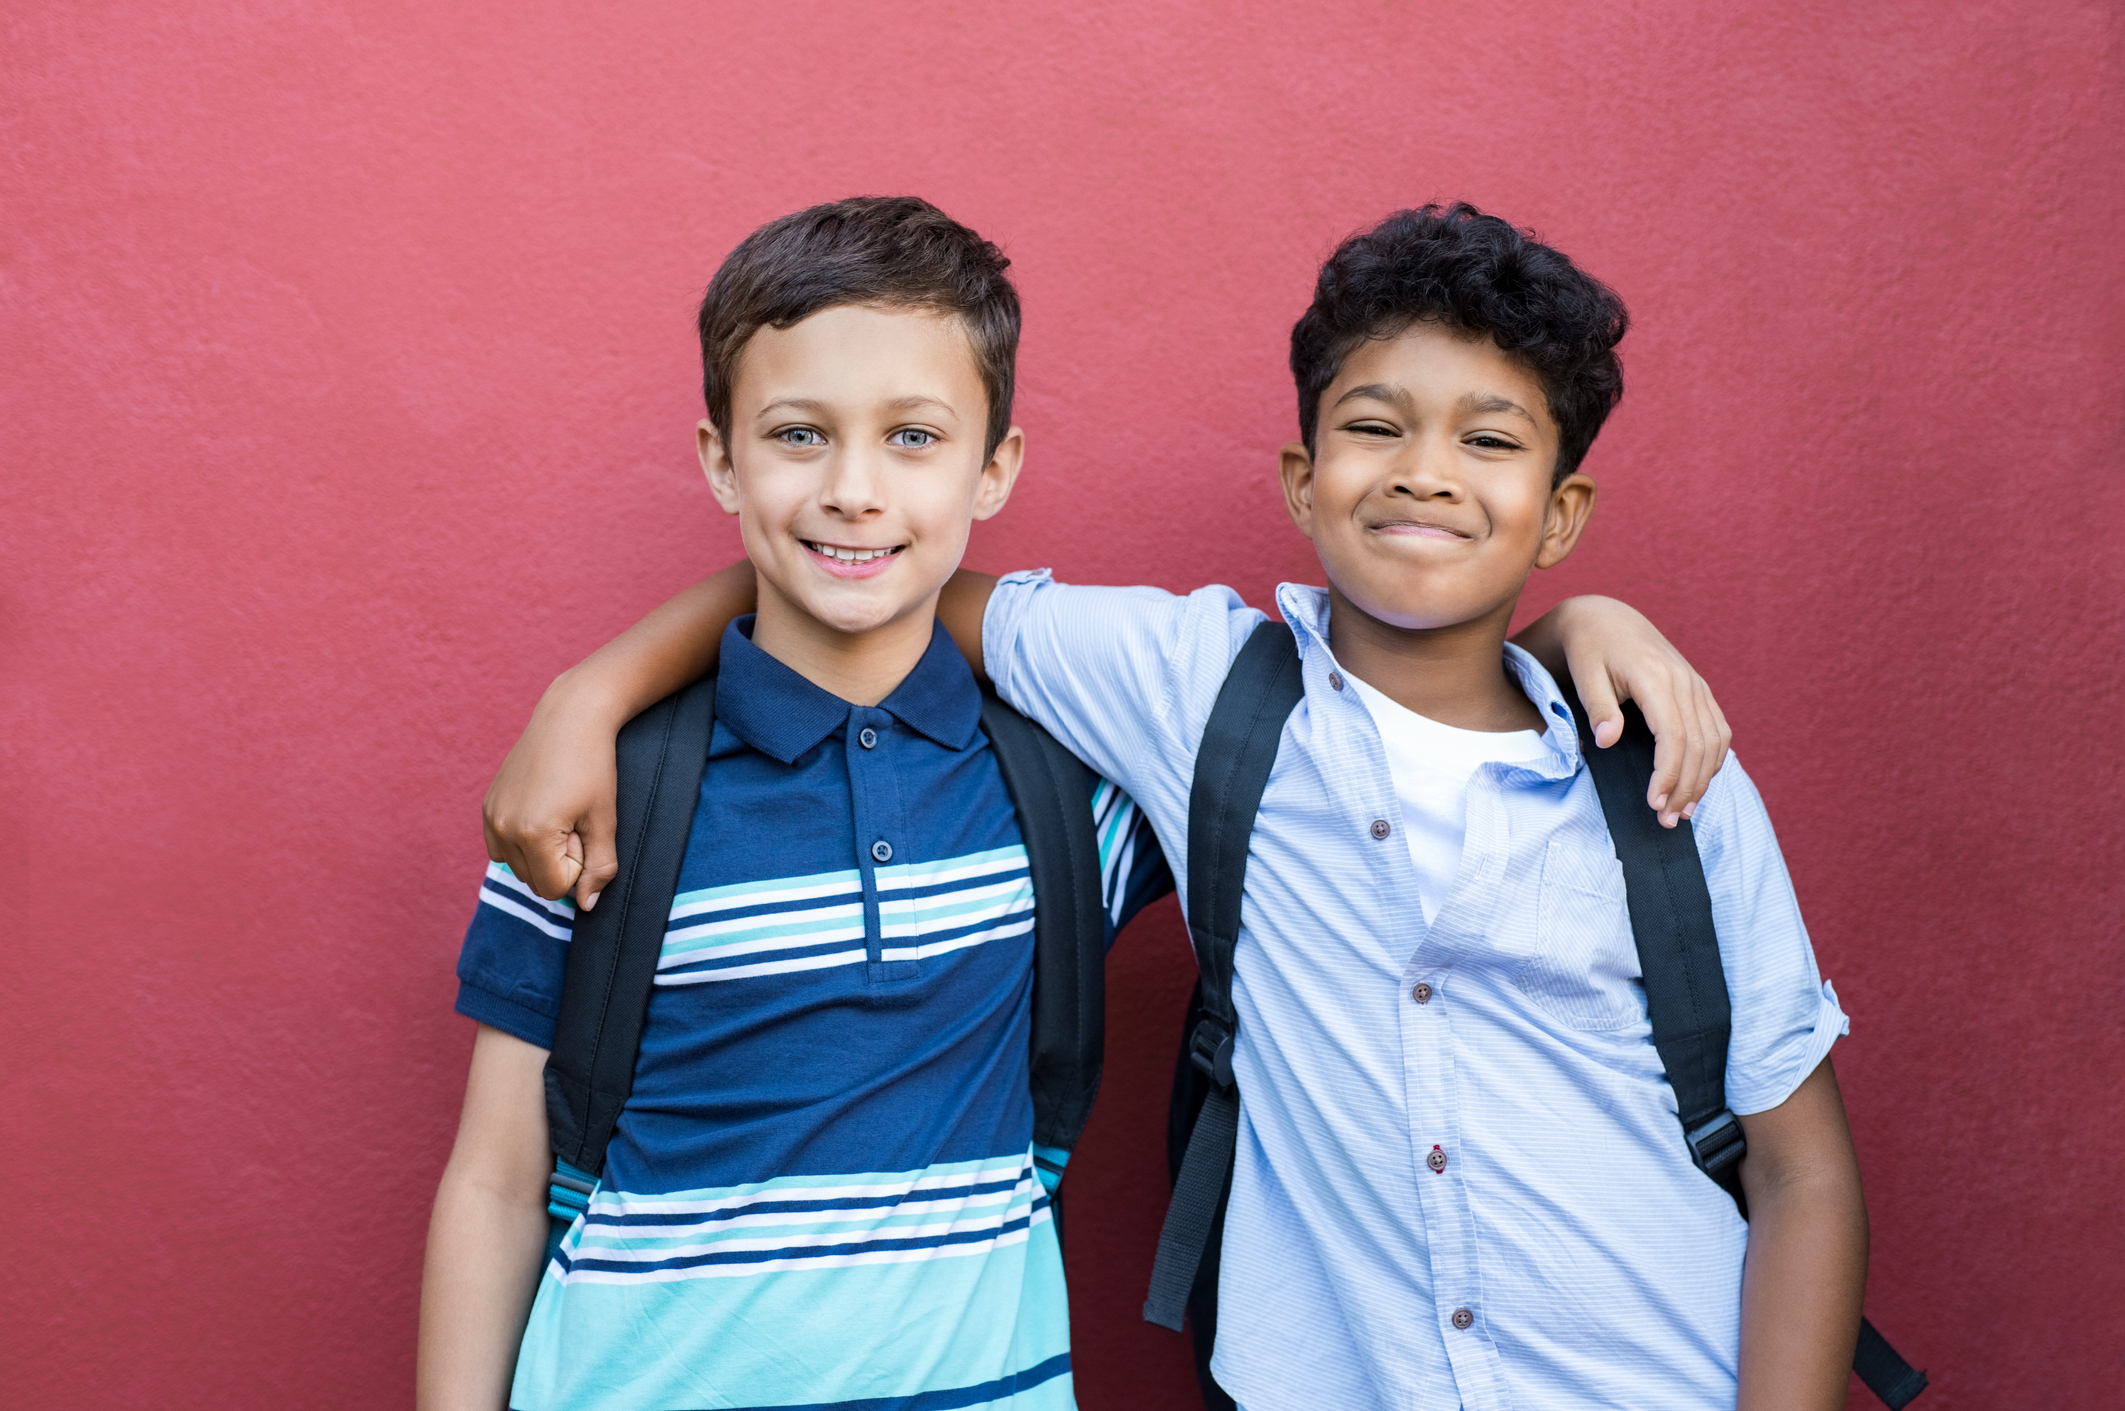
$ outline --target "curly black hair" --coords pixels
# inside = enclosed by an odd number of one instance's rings
[[[1501,350],[1518,359],[1540,380],[1560,436],[1553,485],[1577,468],[1622,393],[1622,367],[1615,351],[1629,320],[1619,296],[1560,254],[1507,222],[1461,203],[1395,212],[1374,228],[1344,240],[1320,269],[1313,302],[1292,330],[1290,363],[1297,390],[1301,434],[1310,454],[1315,452],[1319,402],[1352,351],[1367,339],[1393,336],[1423,320],[1493,339]]]

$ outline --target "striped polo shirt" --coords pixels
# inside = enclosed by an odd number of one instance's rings
[[[1015,814],[979,720],[980,695],[964,660],[940,630],[913,672],[877,707],[850,706],[753,646],[745,618],[723,638],[716,724],[648,1012],[632,1095],[614,1129],[600,1186],[544,1273],[519,1357],[510,1404],[521,1411],[672,1411],[676,1408],[1072,1407],[1067,1308],[1049,1197],[1033,1164],[1029,1063],[1034,894]],[[460,959],[458,1011],[543,1048],[552,1044],[573,911],[566,902],[544,902],[501,866],[490,866]],[[1131,801],[1103,780],[1090,797],[1105,875],[1108,936],[1171,884],[1157,845]]]

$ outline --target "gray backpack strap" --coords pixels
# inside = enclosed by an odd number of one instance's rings
[[[1196,761],[1189,807],[1187,915],[1199,969],[1198,1001],[1202,1012],[1186,1040],[1186,1057],[1211,1083],[1190,1133],[1161,1234],[1143,1317],[1178,1332],[1220,1209],[1235,1150],[1239,1101],[1231,1066],[1237,1022],[1230,994],[1249,845],[1256,815],[1278,751],[1284,724],[1304,694],[1301,664],[1290,628],[1281,622],[1262,622],[1248,639],[1219,690]]]

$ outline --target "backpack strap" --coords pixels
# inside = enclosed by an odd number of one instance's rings
[[[549,1137],[556,1159],[549,1209],[562,1230],[585,1209],[600,1174],[613,1128],[631,1090],[651,991],[705,766],[714,721],[715,677],[709,677],[652,706],[623,727],[616,742],[618,872],[594,911],[578,912],[572,928],[555,1039],[544,1073]]]
[[[1589,720],[1575,687],[1565,682],[1564,693],[1575,715],[1582,747],[1623,872],[1654,1041],[1676,1098],[1685,1140],[1695,1164],[1732,1196],[1745,1219],[1748,1211],[1738,1172],[1747,1147],[1739,1121],[1725,1104],[1724,1075],[1731,1032],[1731,1009],[1702,864],[1688,819],[1663,829],[1641,793],[1654,769],[1655,740],[1635,704],[1625,703],[1622,738],[1605,750],[1595,747]],[[1901,1411],[1928,1383],[1863,1317],[1854,1359],[1854,1372],[1893,1411]]]
[[[1100,1083],[1103,1062],[1106,931],[1100,857],[1092,810],[1095,775],[1045,730],[984,689],[980,718],[1016,812],[1036,895],[1031,1060],[1035,1158],[1052,1198],[1065,1162],[1081,1134]]]
[[[1228,673],[1214,704],[1196,760],[1189,806],[1187,917],[1199,969],[1198,993],[1202,1014],[1187,1039],[1185,1053],[1213,1084],[1193,1125],[1162,1230],[1143,1318],[1178,1332],[1220,1205],[1235,1152],[1239,1101],[1231,1066],[1237,1022],[1230,995],[1250,839],[1264,789],[1276,759],[1284,724],[1305,693],[1301,665],[1292,631],[1285,623],[1264,621],[1251,634]]]
[[[1624,736],[1606,750],[1594,746],[1590,724],[1575,689],[1567,688],[1585,757],[1623,873],[1655,1045],[1677,1100],[1678,1113],[1693,1162],[1745,1208],[1738,1171],[1746,1149],[1739,1122],[1725,1104],[1724,1076],[1731,1029],[1731,1011],[1705,877],[1689,820],[1665,829],[1643,799],[1644,781],[1652,777],[1655,742],[1636,706],[1626,703]]]

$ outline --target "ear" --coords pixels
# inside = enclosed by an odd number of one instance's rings
[[[1019,427],[1013,425],[998,444],[995,451],[982,469],[976,489],[972,518],[977,521],[985,520],[1002,510],[1011,493],[1021,469],[1025,446],[1024,435]]]
[[[1310,540],[1314,538],[1312,525],[1313,513],[1314,465],[1310,453],[1301,441],[1284,445],[1279,454],[1279,470],[1287,512],[1297,529]]]
[[[1589,476],[1576,472],[1567,477],[1553,489],[1546,511],[1543,535],[1535,562],[1536,567],[1546,569],[1562,562],[1572,551],[1591,518],[1598,493],[1597,483]]]
[[[713,495],[725,513],[735,515],[740,512],[741,501],[736,474],[727,443],[710,420],[704,419],[697,423],[697,452]]]

